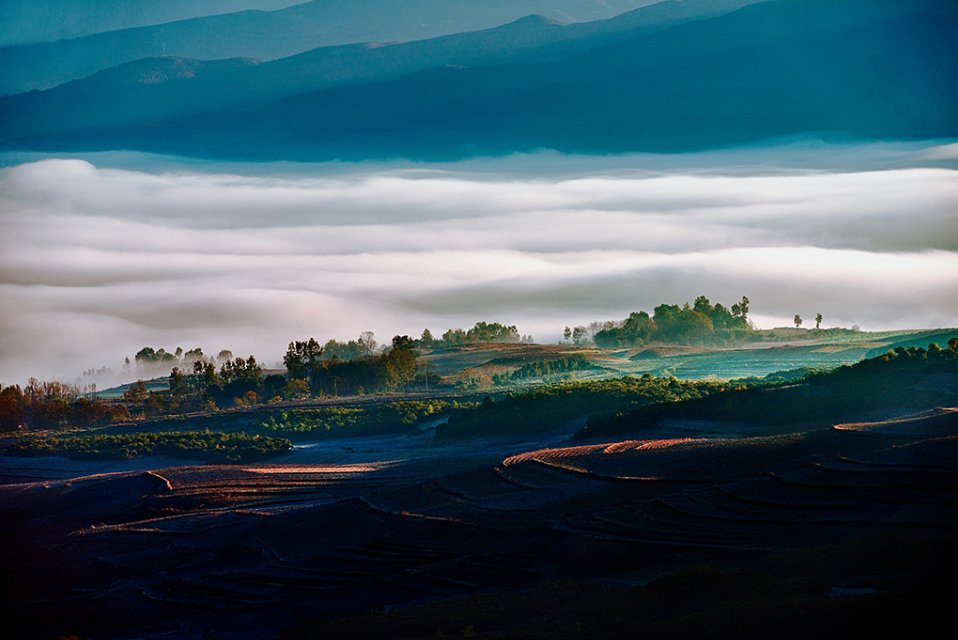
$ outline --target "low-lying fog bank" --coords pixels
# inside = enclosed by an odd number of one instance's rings
[[[434,332],[484,319],[512,323],[541,341],[558,340],[563,326],[624,317],[630,311],[705,295],[728,304],[747,294],[752,301],[752,319],[761,327],[790,324],[793,314],[826,316],[824,326],[857,324],[864,329],[953,326],[958,318],[958,150],[954,144],[837,146],[797,143],[773,148],[681,156],[567,157],[551,153],[454,164],[205,165],[168,158],[111,154],[21,162],[0,171],[0,382],[16,383],[32,375],[74,378],[84,369],[108,366],[119,372],[123,359],[145,346],[253,353],[268,365],[278,363],[287,341],[307,336],[347,338],[369,328],[383,341],[395,333]],[[7,156],[1,165],[28,159]]]

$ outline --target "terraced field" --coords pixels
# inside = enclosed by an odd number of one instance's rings
[[[641,440],[593,442],[571,447],[492,439],[476,444],[451,445],[436,454],[377,460],[375,453],[338,457],[338,463],[172,467],[146,471],[129,470],[57,480],[17,481],[0,487],[0,509],[4,518],[2,561],[10,570],[3,607],[6,618],[39,635],[188,638],[213,637],[274,637],[281,629],[313,620],[465,594],[526,587],[557,580],[641,583],[691,564],[761,556],[769,552],[886,535],[902,540],[954,539],[958,531],[958,429],[951,409],[878,425],[843,425],[790,434],[759,435],[728,430],[721,435],[683,435],[665,428]]]

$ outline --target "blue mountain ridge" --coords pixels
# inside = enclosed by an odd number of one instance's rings
[[[447,159],[548,148],[567,152],[610,153],[633,151],[675,152],[746,144],[774,137],[821,131],[847,138],[890,139],[953,137],[958,133],[958,4],[941,0],[772,0],[722,15],[690,22],[587,49],[561,59],[427,69],[393,79],[334,87],[290,97],[277,103],[251,109],[228,109],[129,126],[105,126],[18,138],[10,132],[3,134],[7,147],[47,149],[133,149],[207,157],[255,160],[292,159],[305,160],[387,158]]]

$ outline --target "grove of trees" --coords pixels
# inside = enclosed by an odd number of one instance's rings
[[[644,311],[633,312],[623,321],[606,323],[593,334],[593,341],[597,346],[609,348],[640,346],[654,341],[687,344],[704,342],[731,341],[747,336],[752,329],[748,321],[749,301],[746,296],[729,308],[719,303],[712,304],[706,296],[698,296],[692,305],[662,304],[654,308],[652,316]]]
[[[424,330],[421,338],[413,342],[416,347],[433,348],[452,347],[480,343],[509,343],[532,342],[532,336],[522,336],[515,325],[505,325],[495,322],[478,321],[472,328],[465,330],[458,328],[450,329],[443,333],[440,339],[436,339],[428,329]]]
[[[408,336],[395,336],[385,353],[375,354],[376,343],[372,332],[363,332],[358,340],[345,343],[329,341],[324,348],[314,339],[290,342],[284,359],[288,382],[285,388],[285,397],[292,398],[321,394],[332,395],[362,393],[368,391],[399,389],[417,380],[418,360],[414,349],[416,345],[414,340]],[[328,351],[332,344],[332,354]]]

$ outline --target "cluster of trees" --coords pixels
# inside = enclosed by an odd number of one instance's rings
[[[793,319],[793,321],[797,329],[800,328],[803,323],[803,319],[800,314],[796,314]],[[815,320],[816,324],[815,329],[818,330],[821,328],[821,322],[823,321],[823,317],[821,313],[816,313]]]
[[[182,371],[176,366],[169,373],[169,382],[168,407],[172,409],[183,408],[183,405],[197,407],[212,402],[219,406],[255,404],[263,397],[281,390],[286,384],[281,375],[279,381],[272,376],[263,377],[263,369],[251,354],[247,359],[239,357],[222,361],[218,371],[213,361],[204,359],[194,361],[191,371]],[[142,399],[143,385],[139,382],[128,389],[126,397],[132,400]]]
[[[314,339],[291,343],[284,359],[287,373],[266,375],[254,356],[234,358],[230,351],[221,351],[215,359],[205,357],[201,349],[167,351],[145,347],[136,354],[137,372],[157,372],[168,368],[168,390],[152,390],[141,380],[128,386],[121,401],[109,401],[83,395],[78,387],[60,382],[31,379],[27,387],[0,385],[0,431],[12,431],[22,428],[32,429],[98,426],[135,418],[161,416],[185,411],[251,405],[278,399],[297,399],[317,395],[355,394],[375,390],[399,389],[425,377],[418,375],[418,360],[414,350],[414,341],[408,336],[396,336],[384,352],[377,353],[373,333],[365,332],[358,340],[342,343],[330,340],[324,348]]]
[[[374,333],[370,331],[366,331],[361,333],[358,339],[345,342],[340,342],[332,339],[326,342],[322,349],[321,359],[326,360],[332,360],[336,359],[344,361],[354,360],[371,357],[375,354],[377,348],[377,344]]]
[[[313,338],[303,341],[291,342],[284,357],[287,374],[285,397],[294,398],[324,394],[330,395],[353,394],[382,389],[397,389],[407,386],[418,378],[418,360],[415,350],[415,341],[407,335],[393,337],[391,346],[378,355],[373,353],[375,342],[367,342],[364,353],[350,359],[340,359],[337,354],[327,357],[326,350]]]
[[[196,363],[208,360],[199,346],[184,352],[183,347],[177,347],[174,352],[168,352],[162,348],[157,349],[147,346],[139,350],[134,356],[134,360],[132,364],[129,358],[125,358],[124,369],[129,371],[134,364],[136,375],[143,377],[154,377],[167,375],[174,366],[188,369]],[[218,363],[222,363],[233,359],[232,352],[224,349],[219,352],[214,361]]]
[[[23,389],[18,385],[0,386],[0,432],[16,431],[21,428],[37,429],[56,428],[70,424],[76,426],[97,426],[125,419],[129,416],[128,407],[83,396],[78,387],[58,381],[41,381],[32,377]]]
[[[322,345],[312,338],[301,342],[291,342],[284,358],[287,374],[266,375],[253,355],[246,358],[234,357],[230,350],[223,349],[215,356],[207,356],[201,348],[167,350],[146,345],[124,363],[124,373],[142,378],[128,387],[121,401],[108,401],[96,398],[96,385],[87,385],[85,395],[77,386],[55,381],[31,380],[26,387],[0,385],[0,431],[11,431],[20,428],[39,429],[67,426],[96,426],[139,417],[157,416],[188,410],[247,405],[278,399],[298,399],[316,395],[360,394],[369,391],[401,389],[415,382],[439,384],[440,377],[419,372],[415,349],[488,342],[532,342],[531,336],[520,336],[517,327],[478,321],[470,330],[450,329],[437,341],[427,328],[419,341],[403,335],[394,337],[391,344],[380,348],[372,332],[362,332],[357,339],[343,342],[331,339]],[[169,375],[169,390],[150,390],[142,380]],[[83,371],[83,376],[89,378],[108,375],[111,371],[105,368]]]
[[[655,341],[687,344],[691,343],[735,340],[745,336],[752,330],[748,320],[749,300],[746,296],[728,308],[720,303],[712,304],[706,296],[698,296],[691,306],[688,302],[683,305],[663,304],[655,307],[651,316],[645,311],[632,312],[624,321],[607,323],[591,337],[597,346],[609,348],[638,346]]]
[[[436,339],[428,328],[424,330],[420,339],[414,341],[415,346],[426,348],[433,348],[452,347],[480,343],[533,343],[532,335],[521,335],[515,325],[505,325],[495,322],[478,321],[472,328],[465,330],[460,328],[450,329],[443,333],[440,339]]]

